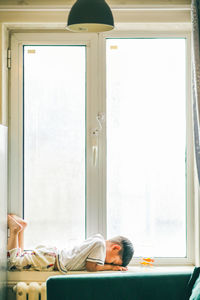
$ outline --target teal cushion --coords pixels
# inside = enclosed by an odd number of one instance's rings
[[[189,297],[192,295],[193,288],[196,282],[200,275],[200,267],[195,267],[188,283],[185,291],[185,295],[184,300],[189,300],[194,299]]]
[[[192,294],[189,299],[190,300],[200,300],[200,274],[196,281],[194,285],[192,290]]]

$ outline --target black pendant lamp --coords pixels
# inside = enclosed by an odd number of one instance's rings
[[[112,13],[110,8],[107,3],[103,0],[77,0],[73,6],[72,7],[68,17],[67,28],[68,29],[72,31],[79,32],[102,32],[112,30],[114,27],[114,22]]]

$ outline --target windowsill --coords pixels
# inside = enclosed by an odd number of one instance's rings
[[[7,281],[8,285],[13,285],[16,283],[21,281],[26,282],[32,282],[30,281],[39,282],[43,282],[47,280],[50,276],[61,275],[65,275],[58,271],[52,272],[27,271],[8,271],[7,274]],[[134,267],[129,267],[128,271],[124,273],[128,273],[156,273],[181,272],[185,272],[189,271],[193,272],[194,266],[158,266],[150,267],[132,266]],[[90,274],[93,272],[81,271],[71,271],[66,274],[66,275],[85,274]],[[100,271],[99,274],[112,273],[117,273],[119,272],[113,271]]]

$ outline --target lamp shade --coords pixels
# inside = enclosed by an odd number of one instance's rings
[[[107,3],[103,0],[77,0],[73,6],[72,7],[68,17],[67,28],[68,29],[72,31],[79,32],[100,32],[112,30],[114,27],[114,22],[112,13],[110,8]]]

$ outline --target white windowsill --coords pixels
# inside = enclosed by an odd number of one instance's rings
[[[9,286],[14,285],[18,282],[22,281],[25,282],[43,282],[47,280],[50,276],[61,275],[65,275],[58,271],[52,272],[27,271],[8,271],[7,274],[7,282]],[[147,267],[135,266],[133,267],[129,267],[128,271],[124,273],[154,273],[164,273],[175,272],[173,273],[180,272],[193,271],[194,267],[195,266],[163,266]],[[93,272],[81,271],[71,271],[66,274],[66,275],[85,274],[90,274]],[[101,271],[97,274],[114,273],[118,273],[119,272],[113,271]]]

